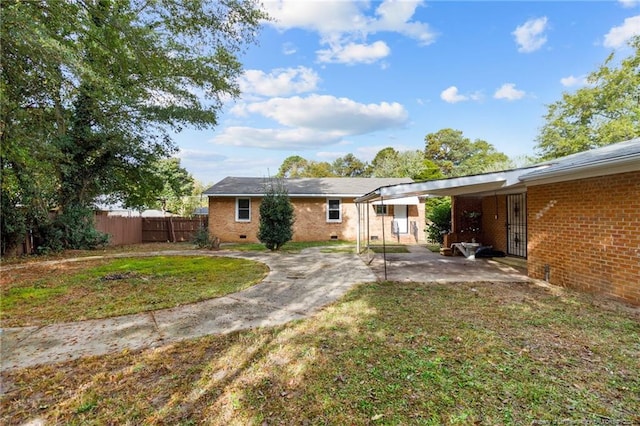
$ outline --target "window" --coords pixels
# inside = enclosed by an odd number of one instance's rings
[[[341,222],[341,199],[327,199],[327,222]]]
[[[388,215],[388,206],[386,205],[375,205],[375,212],[377,216],[386,215]]]
[[[250,198],[236,198],[236,221],[243,222],[251,222],[251,202]]]

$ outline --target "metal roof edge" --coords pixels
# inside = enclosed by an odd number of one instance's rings
[[[349,193],[328,194],[326,193],[303,193],[299,194],[293,193],[288,193],[289,198],[328,198],[351,197],[357,197],[361,194]],[[238,198],[255,197],[264,197],[265,193],[252,193],[248,194],[228,193],[216,194],[218,193],[212,193],[208,194],[204,193],[203,194],[209,197],[234,197]]]
[[[355,202],[360,203],[375,200],[382,197],[387,198],[397,198],[412,195],[428,195],[430,191],[436,192],[440,193],[449,189],[478,186],[494,183],[503,182],[502,188],[520,184],[519,178],[522,174],[533,171],[537,171],[549,167],[549,163],[540,165],[535,165],[514,169],[471,175],[434,180],[422,182],[406,183],[381,187],[356,199]]]
[[[598,160],[585,164],[573,165],[575,164],[569,164],[555,168],[551,165],[548,170],[538,170],[522,175],[519,179],[526,184],[534,182],[547,181],[562,181],[613,174],[622,173],[629,171],[640,171],[640,153],[628,155],[615,158],[607,158]]]

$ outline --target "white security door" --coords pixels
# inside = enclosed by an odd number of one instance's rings
[[[398,234],[408,234],[408,212],[407,205],[394,205],[394,221],[397,226]]]

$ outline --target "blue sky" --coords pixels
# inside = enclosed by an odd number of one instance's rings
[[[535,141],[548,104],[585,85],[584,76],[598,68],[613,51],[619,59],[632,53],[625,43],[633,34],[640,34],[640,0],[519,2],[515,1],[373,1],[369,2],[339,1],[266,0],[263,4],[274,20],[264,25],[257,45],[252,45],[241,58],[245,71],[240,81],[243,96],[226,104],[216,129],[205,131],[184,130],[174,137],[180,149],[181,164],[198,180],[208,185],[228,176],[267,176],[276,174],[283,160],[292,154],[316,161],[329,161],[349,153],[364,161],[370,161],[380,149],[391,146],[398,151],[424,149],[424,136],[444,128],[463,130],[465,137],[486,140],[512,158],[535,154]]]

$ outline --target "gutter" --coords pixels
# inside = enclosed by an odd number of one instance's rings
[[[303,193],[305,194],[288,193],[289,198],[317,198],[321,197],[330,198],[345,198],[358,197],[359,194],[351,194],[341,193],[337,194],[323,193],[313,194]],[[210,197],[262,197],[266,194],[262,193],[203,193],[203,195]]]
[[[395,198],[400,198],[410,196],[425,196],[431,194],[443,194],[448,191],[454,194],[456,189],[463,188],[469,188],[470,193],[476,193],[490,191],[502,190],[520,183],[519,178],[529,170],[539,170],[550,166],[546,164],[542,164],[516,169],[499,171],[473,175],[455,177],[422,182],[392,185],[379,188],[354,200],[356,203],[372,201],[383,197],[388,199]],[[498,189],[492,186],[500,186]],[[471,189],[475,187],[475,192]],[[486,189],[482,189],[483,185]]]
[[[589,163],[581,165],[571,165],[561,166],[554,170],[552,165],[549,170],[543,170],[538,172],[534,172],[520,176],[519,180],[525,183],[538,183],[541,181],[559,181],[570,180],[579,178],[592,177],[636,171],[640,171],[640,153],[611,159],[611,158],[599,160]]]

